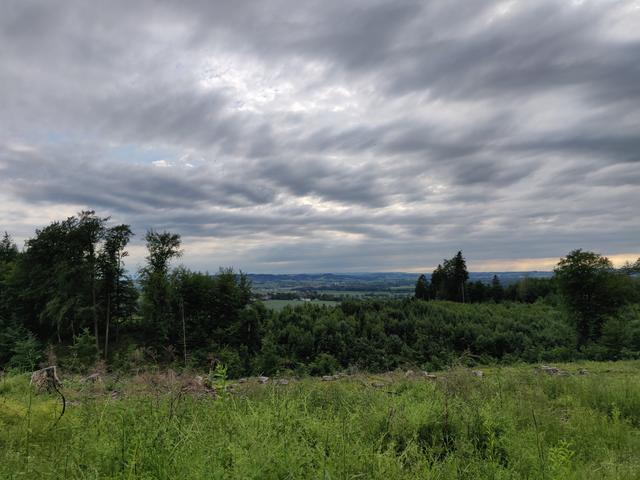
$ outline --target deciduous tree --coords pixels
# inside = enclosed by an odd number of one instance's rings
[[[622,305],[631,299],[625,294],[631,286],[625,277],[616,273],[609,259],[597,253],[578,249],[569,253],[566,257],[562,258],[555,269],[555,273],[561,294],[575,321],[579,345],[583,346],[590,340],[597,340],[602,332],[602,326],[606,316],[613,314]]]

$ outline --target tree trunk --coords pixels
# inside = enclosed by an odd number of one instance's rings
[[[105,323],[105,335],[104,354],[104,358],[106,361],[108,353],[109,331],[110,322],[111,308],[111,295],[110,292],[107,296],[106,316]]]
[[[98,354],[100,352],[99,337],[98,323],[97,310],[96,306],[97,302],[96,297],[97,297],[96,288],[96,265],[95,252],[93,244],[89,247],[89,256],[90,260],[89,264],[91,272],[91,285],[92,307],[94,329],[95,343]]]
[[[181,298],[181,314],[182,318],[183,340],[183,352],[185,369],[187,366],[187,360],[186,339],[186,331],[185,320],[184,305],[184,301],[182,297]]]
[[[92,305],[94,325],[95,344],[98,352],[100,351],[99,339],[98,320],[96,304],[96,296],[95,273],[93,263],[92,264],[92,269],[91,280],[92,288]]]

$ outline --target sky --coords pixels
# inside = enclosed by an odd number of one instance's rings
[[[89,208],[117,223],[130,223],[136,235],[128,265],[133,269],[144,257],[143,233],[150,228],[181,233],[184,250],[182,263],[194,269],[214,271],[221,265],[258,273],[393,271],[425,272],[462,249],[471,271],[551,269],[560,257],[577,248],[593,250],[620,262],[640,257],[640,0],[433,1],[324,0],[196,1],[63,1],[4,0],[0,4],[0,231],[7,230],[20,244],[50,222]]]

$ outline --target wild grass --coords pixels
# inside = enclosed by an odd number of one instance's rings
[[[87,387],[70,378],[64,381],[69,405],[64,417],[56,424],[61,405],[55,395],[34,395],[26,376],[12,375],[0,379],[0,478],[61,479],[386,479],[640,479],[640,362],[566,364],[560,367],[572,373],[566,377],[536,373],[531,366],[482,369],[485,375],[479,379],[463,368],[438,373],[435,382],[419,376],[408,378],[401,372],[379,375],[355,375],[329,382],[308,378],[285,385],[248,383],[216,398],[182,393],[171,374],[107,380],[105,384]],[[578,368],[587,368],[589,375],[577,375]]]

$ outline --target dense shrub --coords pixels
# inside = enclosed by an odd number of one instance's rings
[[[349,301],[336,308],[313,305],[304,305],[274,313],[265,325],[265,342],[259,358],[261,370],[265,373],[272,373],[280,369],[299,369],[307,365],[313,373],[322,373],[350,366],[376,371],[388,370],[403,366],[413,365],[428,369],[441,368],[463,355],[472,362],[535,361],[554,358],[563,359],[571,356],[575,346],[574,333],[561,312],[544,304],[516,304],[512,303],[473,305],[439,301],[386,300],[382,301]]]

